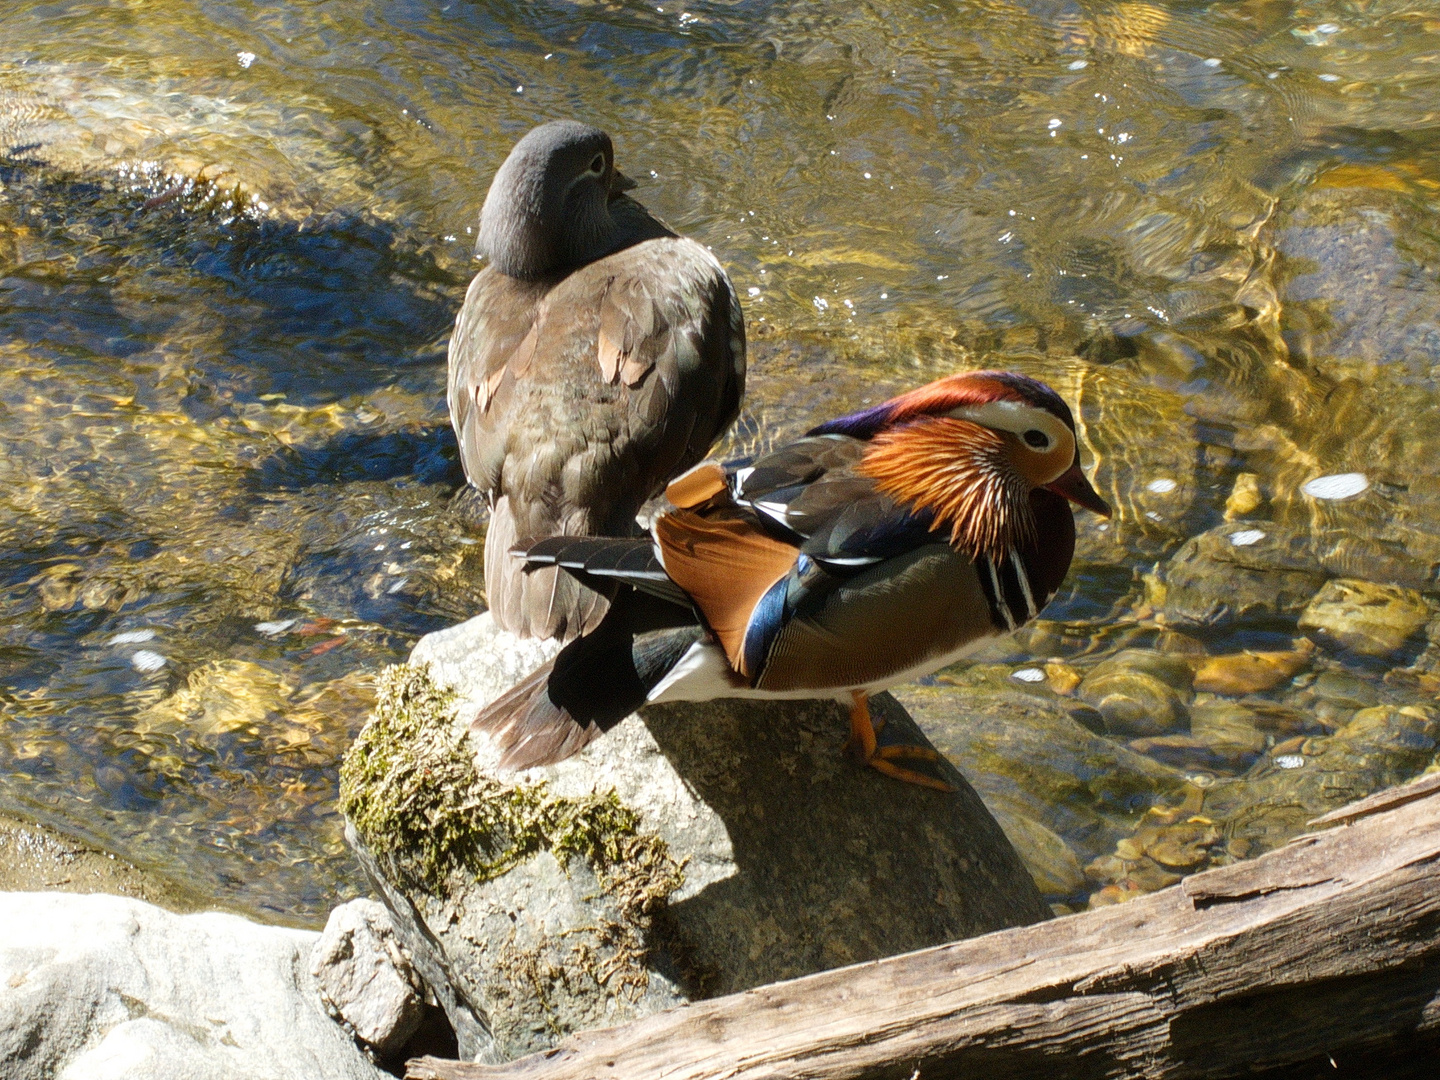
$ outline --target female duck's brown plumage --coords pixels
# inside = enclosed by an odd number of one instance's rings
[[[677,236],[622,192],[634,185],[614,168],[611,139],[601,130],[569,121],[537,127],[518,143],[496,175],[482,210],[477,251],[490,261],[471,283],[450,344],[448,401],[467,477],[492,503],[484,566],[490,605],[500,626],[526,636],[571,638],[597,625],[606,609],[605,597],[554,568],[526,574],[507,552],[516,541],[558,534],[636,535],[635,512],[672,477],[698,462],[737,416],[745,379],[745,343],[741,308],[723,268],[702,245]]]
[[[1036,616],[1058,589],[1069,567],[1076,537],[1069,501],[1106,515],[1110,511],[1080,471],[1073,419],[1066,404],[1045,385],[1013,373],[981,372],[950,377],[866,411],[821,425],[804,438],[741,469],[700,466],[668,486],[672,508],[654,519],[652,540],[552,538],[517,551],[529,567],[557,567],[582,580],[628,584],[601,625],[482,713],[475,725],[496,738],[506,763],[518,767],[561,759],[645,702],[736,697],[783,698],[835,697],[852,703],[853,748],[866,763],[903,780],[938,783],[900,760],[934,755],[911,747],[878,747],[866,704],[869,693],[937,671],[992,635],[1009,632]]]

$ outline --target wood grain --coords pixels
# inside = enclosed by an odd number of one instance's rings
[[[1227,1077],[1407,1041],[1432,1053],[1440,1042],[1440,780],[1428,777],[1327,818],[1345,823],[1253,860],[1199,874],[1174,887],[1125,904],[778,984],[661,1013],[627,1026],[577,1034],[549,1052],[495,1067],[423,1058],[410,1061],[407,1076],[419,1080],[897,1080],[959,1078]]]

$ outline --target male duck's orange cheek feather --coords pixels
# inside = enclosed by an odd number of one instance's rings
[[[948,417],[923,418],[877,435],[858,470],[873,480],[879,490],[912,509],[933,511],[937,529],[949,527],[951,544],[973,555],[1003,560],[1012,544],[1034,532],[1028,505],[1028,485],[1013,463],[1009,436],[963,419]]]
[[[720,641],[732,667],[742,675],[751,676],[744,662],[744,638],[753,611],[765,593],[794,567],[799,549],[775,539],[741,517],[713,513],[705,516],[682,509],[660,516],[653,529],[666,573],[691,597]]]

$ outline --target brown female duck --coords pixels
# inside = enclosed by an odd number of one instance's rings
[[[669,479],[700,461],[737,415],[746,377],[742,310],[726,273],[706,248],[671,231],[623,192],[635,186],[615,168],[611,141],[605,131],[562,120],[537,127],[519,141],[496,173],[481,212],[477,252],[489,260],[468,289],[449,348],[448,403],[467,479],[490,499],[492,513],[484,557],[490,607],[499,626],[525,636],[570,638],[597,626],[607,606],[604,596],[554,568],[524,574],[507,552],[517,540],[558,534],[635,536],[635,514]]]

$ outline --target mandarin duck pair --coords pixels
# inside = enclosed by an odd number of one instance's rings
[[[902,781],[949,789],[924,767],[936,752],[926,747],[880,744],[868,707],[869,695],[934,672],[1034,618],[1060,588],[1076,542],[1070,502],[1108,517],[1109,509],[1081,472],[1074,421],[1067,404],[1046,385],[1022,375],[988,370],[950,376],[858,413],[823,423],[796,441],[741,467],[699,462],[737,415],[745,375],[741,310],[727,276],[706,249],[667,230],[630,198],[604,132],[569,122],[544,125],[523,138],[496,175],[482,211],[479,249],[491,262],[471,284],[450,348],[450,405],[468,478],[492,500],[485,570],[495,620],[515,633],[571,639],[555,658],[486,707],[472,724],[498,744],[501,766],[519,769],[563,760],[646,703],[734,698],[835,698],[851,707],[851,751],[858,760]],[[634,521],[641,505],[663,490],[668,503],[644,536]]]

